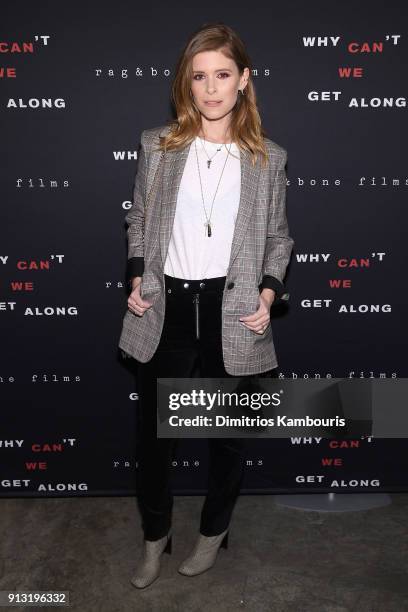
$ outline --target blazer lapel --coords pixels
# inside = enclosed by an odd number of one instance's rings
[[[160,220],[160,245],[163,267],[166,258],[172,230],[176,208],[178,192],[189,151],[189,145],[180,150],[169,151],[164,155],[161,211]],[[241,175],[240,198],[237,216],[235,224],[231,248],[228,272],[239,250],[242,241],[246,233],[247,227],[252,214],[258,183],[260,168],[260,160],[258,159],[256,165],[252,166],[250,155],[245,150],[241,154]]]

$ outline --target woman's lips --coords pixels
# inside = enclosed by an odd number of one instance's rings
[[[218,102],[213,101],[209,101],[207,102],[208,101],[204,102],[206,105],[211,106],[216,106],[222,103],[220,102],[222,101],[216,101]]]

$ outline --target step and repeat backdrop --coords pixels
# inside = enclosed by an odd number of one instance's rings
[[[337,3],[292,1],[273,3],[262,0],[248,10],[247,3],[227,1],[220,5],[211,0],[202,5],[172,4],[159,0],[153,3],[99,1],[76,3],[16,2],[3,11],[0,41],[1,184],[1,238],[0,491],[0,496],[134,495],[137,464],[137,404],[136,361],[123,358],[117,345],[127,304],[125,215],[131,204],[141,131],[164,124],[174,116],[169,96],[176,62],[189,34],[207,21],[221,21],[236,29],[249,49],[261,116],[268,137],[287,150],[287,215],[295,246],[285,282],[290,298],[287,309],[273,309],[274,338],[279,361],[278,375],[286,379],[325,378],[401,378],[407,376],[407,333],[406,244],[408,175],[407,168],[407,8],[403,2]],[[242,489],[243,493],[401,491],[408,490],[408,442],[404,439],[331,439],[314,437],[248,440],[247,468]],[[182,439],[172,464],[174,492],[181,494],[204,494],[207,474],[206,440]]]

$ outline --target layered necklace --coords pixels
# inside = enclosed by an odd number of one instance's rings
[[[218,147],[215,153],[210,158],[208,155],[203,143],[201,139],[200,140],[203,148],[208,159],[207,162],[207,168],[210,169],[211,164],[212,160],[215,156],[224,146],[227,150],[227,154],[225,159],[221,173],[214,196],[212,201],[210,214],[208,217],[205,205],[203,191],[203,186],[200,169],[198,155],[197,151],[196,140],[194,141],[199,179],[202,199],[202,203],[206,220],[204,224],[205,228],[205,233],[207,237],[211,237],[212,233],[211,217],[214,203],[215,199],[224,171],[230,152],[233,143],[230,143],[230,147],[228,149],[225,144]]]

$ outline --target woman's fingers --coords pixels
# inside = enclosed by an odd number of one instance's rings
[[[152,304],[142,299],[140,295],[140,291],[139,286],[133,290],[128,299],[128,307],[131,312],[140,316],[144,314],[144,313]]]
[[[147,304],[145,306],[134,303],[136,302],[130,303],[128,301],[128,306],[129,310],[135,314],[139,315],[143,315],[144,313],[151,305],[150,303],[143,302],[143,304]]]
[[[260,334],[264,333],[270,321],[270,313],[269,308],[263,307],[262,303],[258,308],[255,313],[246,316],[240,317],[240,321],[250,330]]]
[[[243,324],[249,329],[257,333],[264,333],[268,325],[270,320],[268,316],[263,316],[251,322],[246,322],[242,321]]]

